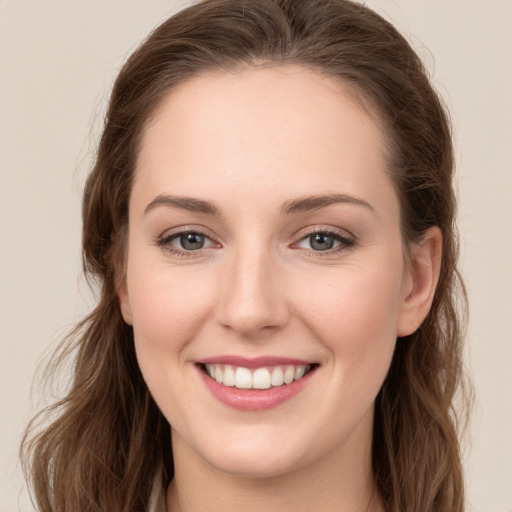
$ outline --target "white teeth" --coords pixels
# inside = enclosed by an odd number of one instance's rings
[[[306,369],[304,366],[300,366],[296,368],[294,376],[294,379],[297,380],[303,377],[305,373]]]
[[[252,382],[252,375],[249,369],[241,367],[238,367],[235,372],[235,387],[243,389],[249,389],[253,387]]]
[[[271,381],[272,386],[278,386],[283,385],[284,381],[283,371],[281,367],[277,367],[276,366],[272,372]]]
[[[266,368],[260,368],[254,371],[253,378],[253,388],[258,389],[267,389],[271,387],[271,379],[269,370]]]
[[[235,372],[232,366],[226,365],[224,369],[223,379],[223,383],[225,386],[229,386],[231,387],[235,386]]]
[[[241,389],[267,389],[288,384],[303,377],[310,369],[312,365],[287,365],[286,367],[278,366],[268,368],[264,367],[253,370],[243,367],[235,367],[231,365],[213,364],[206,364],[205,368],[208,375],[217,382],[226,386],[235,387]]]
[[[287,384],[291,383],[294,379],[295,375],[295,368],[292,366],[288,366],[285,371],[284,374],[284,382]]]

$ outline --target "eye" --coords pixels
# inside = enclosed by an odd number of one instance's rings
[[[200,233],[194,232],[187,232],[175,236],[171,241],[171,245],[187,251],[192,251],[201,249],[208,246],[209,239],[204,235]]]
[[[191,231],[184,231],[167,235],[158,240],[158,246],[163,247],[173,253],[189,253],[208,248],[215,245],[211,239],[202,232],[189,230]]]
[[[329,231],[321,231],[319,230],[309,234],[300,240],[295,246],[315,252],[325,252],[329,251],[334,252],[341,250],[347,249],[354,245],[355,241],[345,234]]]
[[[307,241],[312,249],[316,251],[323,251],[327,250],[332,249],[337,241],[331,234],[325,233],[315,233],[307,237]]]

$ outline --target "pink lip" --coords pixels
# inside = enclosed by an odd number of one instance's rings
[[[239,356],[229,355],[223,355],[209,358],[205,358],[197,361],[198,364],[227,364],[235,366],[239,366],[250,369],[254,369],[262,367],[266,367],[282,365],[301,365],[314,364],[310,361],[272,356],[264,356],[253,358],[247,358]]]
[[[198,364],[197,369],[202,379],[207,388],[213,395],[217,399],[224,404],[241,411],[261,411],[271,409],[280,405],[295,396],[305,387],[316,372],[317,368],[315,367],[302,378],[291,383],[262,390],[246,389],[240,389],[233,387],[229,387],[219,383],[206,374]],[[208,359],[208,363],[215,364],[232,364],[251,368],[265,366],[260,363],[247,366],[247,359],[244,364],[240,364],[240,358],[236,358],[237,363],[231,362],[235,359],[228,357],[229,361],[228,363],[224,357],[221,362],[217,359]],[[290,363],[291,359],[261,358],[266,360],[266,366],[272,366],[280,364],[308,364],[301,362]],[[250,362],[255,363],[253,358]],[[283,362],[275,362],[278,360]]]

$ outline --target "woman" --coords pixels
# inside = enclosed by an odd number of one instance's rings
[[[71,335],[77,353],[70,393],[51,411],[58,416],[39,434],[26,439],[24,455],[40,510],[248,510],[397,511],[402,510],[463,511],[464,495],[453,398],[461,382],[461,329],[456,300],[465,295],[457,271],[457,242],[454,228],[453,159],[450,131],[446,116],[417,56],[394,28],[370,10],[350,1],[311,2],[307,0],[210,0],[185,9],[159,27],[129,59],[116,80],[94,168],[86,184],[83,207],[83,257],[88,274],[98,280],[102,292],[98,306]]]

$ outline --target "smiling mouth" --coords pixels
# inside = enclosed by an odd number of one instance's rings
[[[285,386],[301,379],[316,368],[319,364],[290,364],[262,367],[251,369],[242,366],[238,366],[227,364],[214,364],[204,363],[199,365],[203,372],[218,383],[224,386],[240,389],[244,389],[263,390]]]

